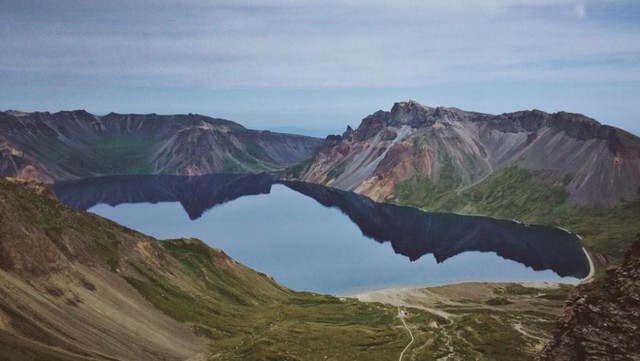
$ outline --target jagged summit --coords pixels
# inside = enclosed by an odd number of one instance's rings
[[[389,111],[378,111],[364,118],[357,128],[331,140],[297,175],[299,179],[359,192],[378,200],[388,199],[393,196],[397,184],[405,181],[428,182],[433,185],[444,182],[449,190],[463,190],[481,182],[489,176],[503,169],[518,167],[535,172],[544,172],[541,182],[560,187],[566,192],[572,205],[603,205],[610,206],[637,199],[640,195],[640,139],[614,127],[604,125],[584,115],[566,112],[548,113],[538,110],[529,110],[495,115],[473,112],[447,107],[430,107],[410,100],[395,103]]]

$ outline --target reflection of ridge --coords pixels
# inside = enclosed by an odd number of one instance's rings
[[[76,209],[86,210],[100,203],[104,203],[113,206],[124,203],[137,203],[180,202],[190,219],[197,219],[207,210],[216,205],[224,203],[246,195],[269,194],[274,179],[268,174],[213,174],[215,175],[193,176],[150,175],[112,176],[89,178],[60,182],[53,185],[53,189],[59,199],[64,203]]]
[[[585,277],[589,270],[588,261],[578,242],[577,236],[556,228],[536,225],[525,225],[512,221],[476,216],[464,216],[453,214],[424,212],[414,208],[374,202],[368,198],[357,194],[308,183],[292,181],[280,181],[287,187],[312,198],[327,207],[337,207],[359,227],[364,235],[380,242],[390,242],[395,252],[416,260],[426,254],[433,254],[438,263],[466,251],[494,252],[500,256],[519,262],[536,270],[550,269],[561,276]],[[268,194],[274,181],[269,174],[219,174],[192,177],[161,175],[115,176],[91,178],[55,183],[53,189],[62,202],[77,209],[86,210],[99,203],[105,203],[114,206],[122,203],[161,202],[179,201],[191,219],[198,219],[208,208],[247,195]]]
[[[287,187],[312,198],[327,207],[337,207],[353,221],[360,228],[364,235],[380,242],[390,241],[395,252],[405,255],[413,261],[428,253],[432,253],[438,263],[466,251],[496,252],[499,256],[519,262],[535,270],[549,269],[561,276],[585,277],[589,271],[588,261],[578,242],[577,236],[553,227],[521,224],[513,221],[476,216],[465,216],[454,214],[424,212],[414,208],[376,202],[357,194],[303,182],[291,181],[280,181]]]

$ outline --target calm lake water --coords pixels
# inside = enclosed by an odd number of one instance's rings
[[[576,282],[576,277],[561,277],[551,270],[536,271],[520,263],[500,257],[493,252],[466,251],[458,249],[471,241],[466,240],[453,251],[445,250],[446,256],[440,256],[442,263],[437,263],[433,254],[423,252],[410,257],[419,259],[413,261],[393,250],[402,251],[403,246],[396,243],[376,241],[363,235],[362,225],[358,226],[350,217],[357,219],[352,212],[324,206],[314,199],[280,184],[267,185],[266,194],[225,197],[219,196],[225,203],[192,211],[189,202],[193,203],[204,197],[199,195],[181,196],[180,202],[167,195],[172,192],[168,187],[150,197],[149,192],[129,189],[140,183],[135,177],[128,186],[119,186],[117,181],[97,190],[86,185],[94,183],[75,183],[59,186],[56,192],[63,201],[79,208],[83,208],[159,239],[190,237],[200,238],[213,247],[220,248],[240,262],[256,270],[270,275],[288,288],[341,295],[380,288],[406,286],[425,286],[468,281],[521,281]],[[581,276],[586,272],[580,248],[571,243],[571,253],[579,264],[578,271],[568,271]],[[356,197],[354,201],[361,210],[360,216],[375,212],[363,206],[374,203]],[[375,211],[388,217],[389,209],[384,208]],[[117,195],[117,200],[108,200],[110,192]],[[499,238],[502,230],[489,232]],[[539,251],[526,249],[527,253],[538,255]],[[96,204],[105,202],[118,205]],[[184,209],[191,209],[190,215]],[[450,228],[460,228],[454,224]],[[482,220],[472,219],[476,223]]]

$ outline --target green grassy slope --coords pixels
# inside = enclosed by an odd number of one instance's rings
[[[126,279],[155,306],[174,319],[192,324],[195,332],[213,340],[212,352],[218,354],[220,359],[289,359],[296,360],[323,359],[324,355],[332,359],[375,359],[391,357],[398,354],[407,342],[407,336],[393,328],[399,324],[394,307],[380,305],[369,305],[351,300],[342,300],[331,296],[294,292],[279,285],[264,274],[257,273],[231,260],[221,250],[213,250],[200,241],[191,239],[161,241],[162,248],[177,259],[188,273],[193,288],[186,290],[169,279],[143,267],[135,266],[143,277]]]
[[[346,359],[373,360],[396,358],[409,341],[409,335],[401,329],[396,307],[288,290],[266,275],[254,271],[229,258],[223,251],[213,249],[195,238],[158,241],[89,213],[78,212],[23,187],[0,178],[0,224],[4,233],[0,240],[0,269],[35,285],[49,287],[50,278],[72,278],[69,283],[91,288],[77,272],[76,264],[123,278],[156,308],[172,318],[190,326],[193,332],[210,340],[210,355],[216,355],[215,359],[284,359],[299,360]],[[0,350],[17,350],[29,347],[1,338]],[[0,315],[11,317],[11,310],[21,309],[21,305],[4,303]],[[47,344],[47,339],[40,339],[36,331],[20,337]],[[115,324],[127,323],[128,319],[118,319]],[[22,331],[10,329],[8,336]],[[8,323],[21,324],[17,318]],[[52,298],[43,293],[45,299]]]
[[[603,256],[613,263],[619,263],[635,234],[640,231],[640,201],[629,202],[614,208],[588,207],[574,207],[567,203],[568,195],[563,187],[571,180],[570,175],[538,171],[531,171],[515,166],[499,170],[477,185],[460,192],[456,182],[446,179],[437,184],[413,179],[397,184],[391,199],[397,203],[414,206],[427,210],[457,212],[467,214],[476,214],[515,219],[527,223],[538,223],[552,225],[564,228],[581,235],[586,248]]]
[[[397,307],[376,303],[363,303],[353,299],[290,291],[267,276],[239,264],[220,250],[213,249],[197,239],[156,240],[92,214],[74,211],[52,199],[0,178],[0,272],[23,280],[26,288],[44,289],[39,297],[59,307],[66,307],[66,317],[73,321],[91,299],[81,295],[107,290],[105,298],[114,295],[111,289],[123,288],[116,282],[104,283],[109,279],[117,279],[145,300],[145,307],[156,309],[185,325],[186,329],[204,338],[209,345],[206,356],[216,360],[244,359],[249,360],[395,360],[411,339],[397,316]],[[430,305],[455,316],[449,321],[420,309],[411,309],[406,320],[417,340],[405,355],[405,360],[433,360],[452,354],[468,359],[478,356],[493,360],[533,359],[534,348],[547,333],[547,328],[560,306],[542,300],[545,312],[529,316],[519,303],[520,290],[508,290],[486,301],[459,299],[452,303]],[[11,303],[0,298],[0,352],[15,356],[8,359],[18,359],[25,355],[55,355],[61,360],[79,359],[94,352],[109,358],[109,350],[93,350],[85,344],[75,349],[57,341],[57,337],[67,338],[49,326],[42,329],[39,322],[51,323],[35,309],[35,323],[21,316],[36,300],[30,299],[22,303]],[[514,319],[529,330],[537,330],[535,339],[512,330]],[[135,321],[126,317],[108,322],[121,327]],[[126,341],[135,346],[138,335],[126,333]],[[70,306],[63,306],[74,293],[82,296]],[[64,320],[54,320],[57,327],[66,325]],[[148,310],[136,309],[135,314],[149,314]],[[68,279],[67,286],[60,286],[59,279]],[[92,270],[95,274],[78,274],[82,270]],[[0,288],[0,295],[13,291]],[[96,273],[102,281],[95,286]],[[88,327],[105,327],[101,324]]]

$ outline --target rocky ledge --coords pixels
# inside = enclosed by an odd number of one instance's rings
[[[552,339],[541,352],[536,360],[541,361],[616,360],[640,360],[640,233],[626,256],[622,266],[609,269],[603,277],[591,283],[580,285],[574,291],[559,319]]]

